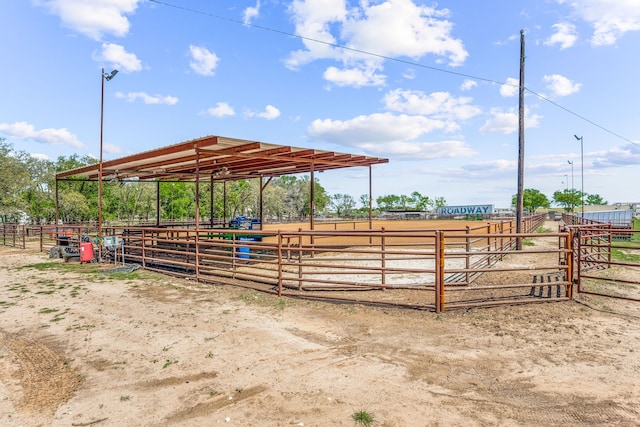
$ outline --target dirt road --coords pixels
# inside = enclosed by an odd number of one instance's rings
[[[374,426],[637,426],[640,415],[640,304],[582,298],[573,302],[447,312],[438,315],[428,312],[282,299],[237,288],[206,285],[140,272],[112,276],[96,270],[95,264],[71,266],[36,253],[0,248],[0,426],[21,426],[355,426],[352,414],[363,410],[375,417]]]

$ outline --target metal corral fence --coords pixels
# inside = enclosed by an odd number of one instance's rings
[[[158,227],[104,227],[105,233],[120,239],[117,247],[113,247],[103,254],[107,262],[138,263],[147,269],[205,283],[226,283],[284,296],[407,307],[441,312],[445,309],[503,304],[565,300],[572,297],[573,270],[572,241],[568,232],[548,233],[532,233],[543,223],[544,215],[527,217],[522,234],[515,233],[515,222],[511,220],[491,222],[472,227],[431,230],[419,229],[389,229],[359,230],[338,226],[321,230],[249,230]],[[93,231],[89,226],[36,226],[24,229],[25,240],[44,252],[58,245],[76,245],[83,235]],[[518,238],[523,240],[523,251],[514,251]],[[547,242],[542,245],[527,245],[528,239]]]
[[[565,300],[571,298],[572,288],[571,242],[568,233],[530,233],[542,223],[544,216],[527,219],[527,233],[516,235],[513,221],[498,222],[460,229],[421,230],[417,229],[389,230],[308,230],[288,231],[166,228],[140,227],[112,228],[107,232],[123,237],[126,262],[135,262],[150,270],[207,283],[226,283],[284,296],[418,308],[439,312],[445,309],[522,302]],[[549,246],[525,246],[523,251],[514,251],[517,239],[532,238],[549,240]]]

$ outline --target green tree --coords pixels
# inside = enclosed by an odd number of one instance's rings
[[[337,216],[347,216],[351,215],[356,205],[355,199],[351,195],[338,193],[331,196],[331,204]]]
[[[382,210],[386,210],[399,209],[401,206],[401,199],[399,196],[392,194],[380,196],[376,198],[376,203],[378,207]]]
[[[596,194],[587,194],[585,200],[585,205],[606,205],[609,203],[603,199],[600,195]]]
[[[534,213],[539,208],[547,208],[551,205],[546,195],[542,194],[539,190],[535,189],[525,189],[523,193],[523,208],[527,209],[529,212]],[[512,204],[514,207],[517,203],[517,194],[512,196]]]
[[[19,222],[25,214],[28,207],[28,202],[23,195],[24,190],[30,186],[31,182],[28,168],[26,167],[30,156],[24,152],[18,152],[14,150],[12,145],[6,142],[4,138],[0,138],[0,219],[4,222]]]
[[[195,192],[192,184],[183,182],[171,181],[166,181],[161,183],[160,188],[160,196],[161,218],[174,221],[190,219],[195,217]]]
[[[411,192],[411,198],[412,204],[417,210],[424,211],[432,209],[434,205],[434,201],[429,198],[428,196],[424,196],[417,191]]]
[[[86,197],[78,191],[72,190],[67,190],[59,194],[59,219],[66,223],[95,220],[91,213]]]
[[[575,207],[581,205],[581,191],[574,189],[565,189],[562,191],[555,191],[553,194],[553,202],[557,205],[562,207],[565,211],[569,212],[575,209]]]

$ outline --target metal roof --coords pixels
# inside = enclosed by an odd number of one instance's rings
[[[102,180],[175,180],[190,181],[195,180],[198,173],[202,179],[225,180],[235,180],[262,177],[270,177],[342,168],[388,163],[389,159],[280,145],[216,136],[208,136],[112,160],[102,161]],[[55,174],[57,180],[80,178],[92,180],[99,178],[99,163]]]

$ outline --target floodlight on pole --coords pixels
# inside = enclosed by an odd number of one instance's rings
[[[101,101],[100,124],[100,138],[99,157],[98,180],[98,221],[97,230],[98,244],[101,248],[102,236],[102,187],[103,165],[103,128],[104,106],[104,82],[113,79],[118,72],[118,70],[113,70],[110,74],[105,74],[104,68],[101,69]],[[101,259],[101,250],[99,250],[100,255],[99,256]]]
[[[575,139],[579,141],[580,141],[581,149],[581,194],[582,214],[583,219],[584,217],[584,159],[583,140],[583,136],[578,137],[578,136],[574,134]]]

